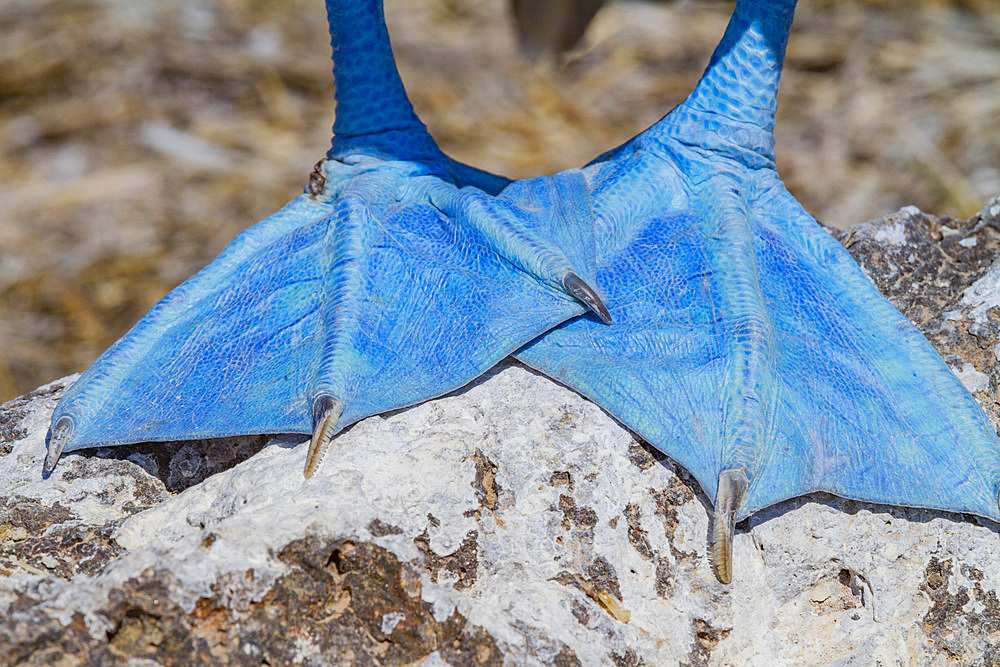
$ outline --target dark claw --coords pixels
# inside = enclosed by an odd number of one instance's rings
[[[732,544],[737,513],[747,491],[748,481],[745,472],[740,469],[727,469],[720,473],[713,521],[711,550],[713,569],[719,581],[726,584],[731,583],[733,570],[732,559]]]
[[[326,184],[326,178],[323,172],[323,166],[326,161],[325,157],[316,163],[309,177],[308,184],[305,191],[312,197],[316,197],[323,194]]]
[[[72,419],[67,416],[60,418],[48,434],[47,443],[47,450],[43,466],[43,472],[47,477],[54,470],[66,444],[72,435],[74,426]]]
[[[565,274],[562,279],[562,283],[565,289],[573,296],[579,300],[598,316],[604,324],[611,325],[613,321],[605,305],[594,289],[585,282],[574,272],[570,271]]]
[[[343,403],[339,400],[328,395],[321,395],[313,402],[313,432],[305,464],[304,475],[307,479],[313,476],[318,469],[329,450],[330,445],[336,432],[337,423],[343,410]]]

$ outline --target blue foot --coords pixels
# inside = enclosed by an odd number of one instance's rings
[[[519,359],[589,397],[693,473],[717,507],[713,541],[717,574],[726,582],[730,577],[733,524],[755,511],[785,499],[820,490],[863,501],[974,513],[1000,522],[996,493],[1000,483],[1000,441],[976,402],[915,327],[880,294],[841,245],[817,225],[785,189],[774,168],[772,127],[777,81],[795,0],[742,0],[702,82],[687,100],[645,133],[587,167],[597,224],[598,276],[616,323],[602,328],[583,318],[563,324],[518,352]]]
[[[306,473],[313,474],[337,431],[362,418],[439,396],[470,382],[507,355],[550,328],[589,309],[605,321],[611,321],[595,285],[593,222],[587,183],[579,170],[514,183],[457,163],[442,155],[410,107],[392,60],[379,1],[328,1],[336,58],[338,113],[330,156],[315,167],[306,192],[267,219],[240,234],[217,259],[158,303],[130,332],[102,355],[61,400],[53,416],[45,469],[51,472],[63,452],[88,447],[262,433],[313,433]]]
[[[271,217],[242,233],[213,263],[165,297],[128,334],[101,356],[61,400],[54,415],[46,468],[51,469],[62,452],[92,446],[264,433],[316,433],[306,472],[311,475],[335,432],[359,419],[439,396],[467,383],[539,334],[588,308],[607,316],[594,288],[594,244],[589,195],[580,171],[513,184],[496,198],[475,188],[458,188],[415,163],[363,158],[353,165],[331,160],[321,166],[324,184],[317,194],[303,194]]]

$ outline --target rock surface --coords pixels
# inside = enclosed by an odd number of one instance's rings
[[[0,407],[0,658],[0,664],[479,664],[634,665],[687,664],[1000,664],[1000,538],[996,526],[975,517],[864,504],[821,495],[796,499],[760,512],[740,526],[735,540],[736,578],[729,587],[714,580],[707,555],[710,503],[690,476],[577,394],[511,361],[454,395],[359,423],[343,434],[317,477],[304,482],[302,439],[283,437],[136,446],[67,455],[49,480],[41,480],[44,439],[51,411],[71,376]],[[1000,416],[1000,198],[969,222],[933,218],[911,208],[838,234],[879,287],[922,329],[998,425]]]

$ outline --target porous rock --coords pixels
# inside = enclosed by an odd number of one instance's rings
[[[513,362],[507,362],[460,392],[412,408],[368,419],[341,433],[327,462],[313,479],[303,480],[304,439],[286,436],[116,448],[66,455],[50,479],[41,478],[45,433],[53,406],[73,378],[66,378],[0,407],[0,646],[0,664],[503,664],[957,664],[988,665],[1000,663],[1000,537],[997,526],[971,516],[871,505],[815,494],[763,510],[739,526],[735,541],[736,578],[728,587],[715,581],[708,559],[710,502],[689,475],[579,395]],[[968,222],[934,218],[911,208],[838,234],[882,291],[921,328],[997,424],[1000,369],[1000,205],[999,198]]]

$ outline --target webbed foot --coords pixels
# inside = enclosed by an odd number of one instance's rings
[[[517,353],[522,361],[580,391],[691,471],[717,506],[712,550],[719,579],[732,577],[731,544],[734,522],[776,502],[818,490],[870,502],[968,512],[999,521],[1000,442],[979,406],[922,335],[880,294],[847,253],[787,192],[775,171],[772,133],[778,77],[795,0],[741,0],[703,79],[689,98],[653,127],[585,169],[594,199],[598,248],[598,282],[604,287],[615,324],[602,328],[585,319],[566,322]]]
[[[338,109],[333,147],[311,176],[306,192],[269,218],[240,234],[214,262],[166,296],[127,334],[96,361],[61,400],[53,416],[44,470],[52,471],[62,453],[92,446],[263,433],[312,433],[305,475],[314,474],[337,431],[361,418],[435,397],[468,383],[512,351],[556,324],[591,309],[605,322],[610,318],[596,287],[592,211],[586,182],[579,170],[514,183],[454,162],[442,154],[412,111],[395,68],[378,0],[329,0],[328,7],[336,57]]]

